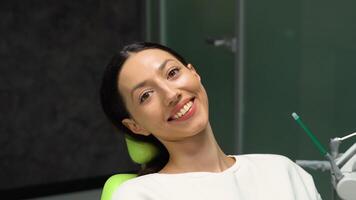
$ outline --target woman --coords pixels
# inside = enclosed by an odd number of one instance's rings
[[[201,78],[192,65],[188,63],[176,52],[162,45],[151,43],[134,43],[123,48],[121,52],[115,56],[105,72],[101,91],[102,104],[105,112],[114,125],[122,131],[142,140],[150,141],[160,147],[160,155],[140,174],[146,174],[126,182],[113,194],[115,200],[170,200],[195,199],[214,200],[218,199],[231,200],[238,200],[279,199],[283,200],[294,199],[320,199],[311,176],[284,156],[272,155],[249,155],[229,156],[224,153],[216,142],[209,120],[209,110],[207,94],[201,82]]]

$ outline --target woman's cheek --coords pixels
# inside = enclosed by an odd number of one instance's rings
[[[158,101],[158,99],[151,99],[151,101],[146,105],[144,107],[140,112],[144,119],[143,120],[149,124],[155,123],[155,120],[153,119],[161,119],[162,117],[160,116],[161,106]]]
[[[199,88],[200,83],[198,79],[194,76],[191,74],[185,74],[183,75],[177,80],[180,87],[188,87],[196,89]]]

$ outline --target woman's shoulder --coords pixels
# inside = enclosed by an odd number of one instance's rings
[[[243,165],[247,168],[265,172],[267,171],[272,172],[279,174],[284,174],[289,176],[300,177],[304,179],[308,179],[308,180],[312,179],[311,175],[308,173],[288,157],[282,155],[272,154],[247,154],[243,155],[238,155],[236,156],[237,160],[240,160],[241,165]]]
[[[271,162],[276,163],[274,162],[290,164],[294,164],[294,162],[287,157],[283,155],[273,154],[243,154],[241,155],[235,155],[236,158],[242,160],[246,160],[253,162],[265,162],[269,163]]]
[[[239,155],[235,156],[236,160],[240,162],[241,165],[252,166],[253,166],[257,168],[263,167],[262,168],[266,169],[270,168],[271,169],[277,169],[294,170],[298,168],[297,164],[287,157],[282,155],[272,154],[245,154],[243,155]]]
[[[301,195],[305,193],[313,199],[321,199],[316,189],[312,176],[294,162],[289,158],[285,156],[281,155],[271,154],[247,154],[243,155],[239,155],[235,156],[237,160],[240,164],[239,172],[243,174],[254,174],[254,177],[259,177],[259,181],[272,181],[273,183],[267,183],[273,185],[274,183],[279,184],[282,184],[286,187],[290,186],[296,194]],[[249,178],[245,180],[249,180]]]

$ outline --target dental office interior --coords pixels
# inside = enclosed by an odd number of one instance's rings
[[[203,0],[105,0],[59,1],[53,2],[37,0],[23,1],[4,0],[0,2],[1,30],[1,70],[0,77],[1,115],[0,187],[1,199],[60,200],[64,199],[87,200],[101,199],[104,184],[109,177],[116,174],[135,173],[140,166],[131,160],[124,137],[116,132],[101,110],[98,93],[103,70],[113,53],[126,44],[136,41],[151,41],[167,45],[184,55],[197,69],[209,96],[211,126],[217,131],[215,137],[226,154],[249,154],[256,153],[284,155],[297,163],[313,176],[316,187],[324,200],[356,199],[356,92],[355,88],[356,72],[356,1],[306,0],[227,0],[223,1]]]

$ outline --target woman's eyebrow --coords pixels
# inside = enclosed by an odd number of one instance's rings
[[[175,61],[172,59],[166,59],[163,63],[162,62],[158,68],[160,71],[163,71],[166,66],[166,64],[170,61]]]
[[[137,89],[146,85],[147,85],[147,82],[149,81],[145,80],[141,82],[134,86],[132,90],[131,91],[131,97],[133,101],[133,92]],[[168,59],[164,60],[159,66],[158,69],[159,71],[163,71],[166,66],[167,66],[166,64],[170,61],[174,61],[174,59]]]

